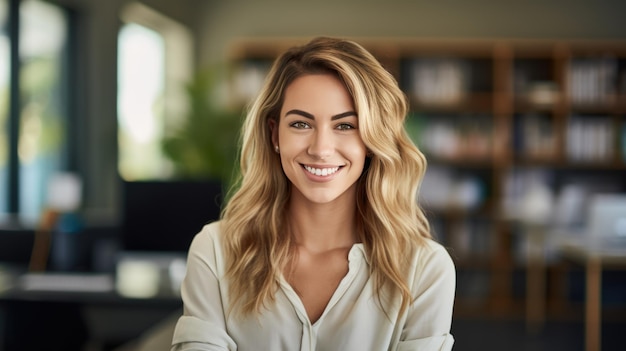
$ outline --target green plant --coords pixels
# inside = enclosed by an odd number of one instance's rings
[[[228,73],[228,68],[221,66],[196,74],[186,87],[189,111],[181,125],[170,132],[164,139],[162,143],[163,152],[172,161],[176,178],[185,179],[218,179],[227,187],[231,181],[236,166],[238,133],[241,126],[242,108],[231,108],[220,102],[218,96],[220,84]]]

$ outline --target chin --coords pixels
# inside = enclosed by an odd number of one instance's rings
[[[330,191],[326,189],[322,191],[316,191],[309,189],[301,195],[308,201],[312,203],[321,205],[324,204],[329,204],[344,199],[349,194],[349,189],[342,191]]]

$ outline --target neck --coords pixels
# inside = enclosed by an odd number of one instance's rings
[[[350,201],[350,205],[346,205],[346,201],[342,201],[325,204],[314,204],[292,198],[289,208],[289,220],[290,228],[295,240],[296,245],[318,252],[350,247],[357,241],[355,219],[356,208],[355,201]]]

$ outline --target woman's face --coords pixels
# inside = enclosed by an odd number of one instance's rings
[[[363,171],[367,151],[359,133],[358,119],[351,96],[341,81],[328,73],[302,76],[293,81],[286,89],[278,126],[274,120],[270,122],[273,143],[279,147],[282,167],[286,175],[293,185],[292,190],[294,194],[314,203],[329,203],[345,197],[355,196],[355,184]]]

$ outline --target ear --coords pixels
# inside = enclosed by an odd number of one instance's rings
[[[267,122],[270,130],[271,135],[272,147],[278,146],[278,124],[276,120],[272,118],[269,118]]]

